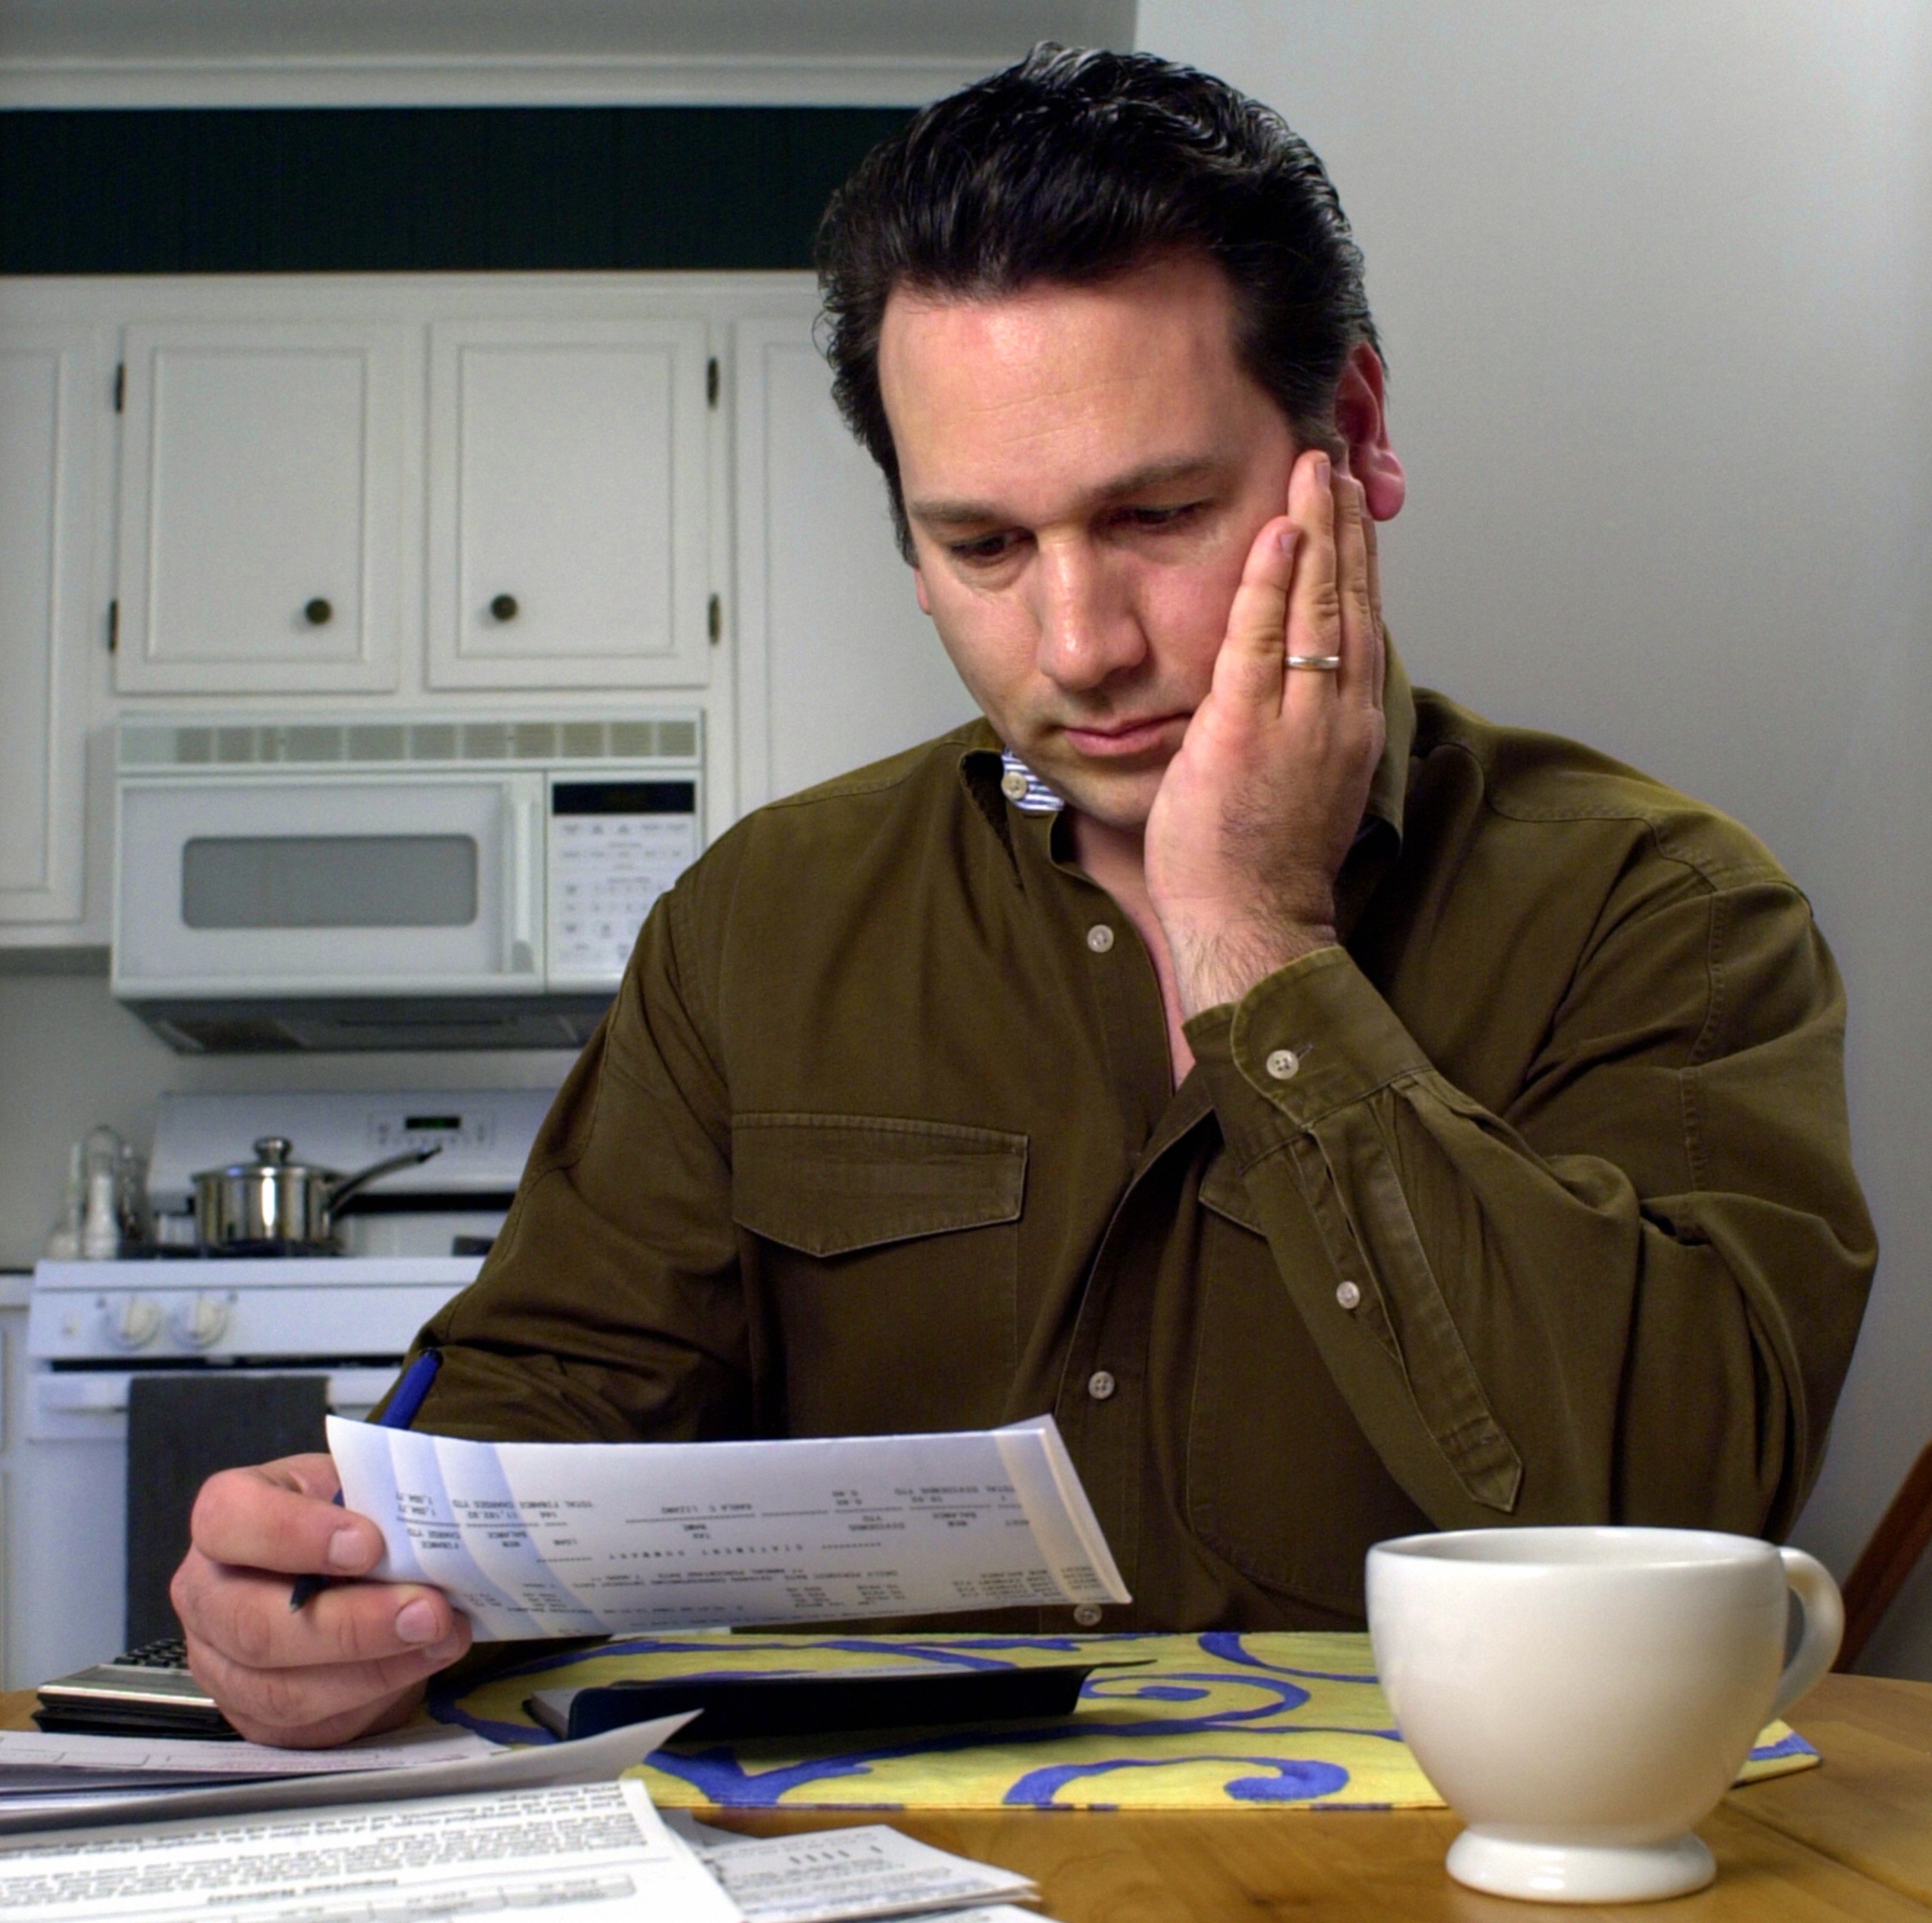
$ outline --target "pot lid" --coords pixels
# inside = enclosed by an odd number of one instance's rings
[[[334,1169],[291,1161],[292,1143],[287,1137],[271,1135],[257,1139],[253,1146],[257,1160],[254,1162],[236,1162],[220,1168],[198,1171],[192,1178],[197,1182],[220,1179],[247,1180],[265,1176],[305,1182],[333,1183],[340,1173]]]

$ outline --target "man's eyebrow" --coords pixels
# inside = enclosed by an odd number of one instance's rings
[[[1126,498],[1152,488],[1210,478],[1220,472],[1223,463],[1209,456],[1189,456],[1149,463],[1103,483],[1089,497],[1097,503]],[[919,497],[906,502],[907,514],[925,525],[937,526],[969,526],[998,524],[1011,518],[993,503],[961,498]]]

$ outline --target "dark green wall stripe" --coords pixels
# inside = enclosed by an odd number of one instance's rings
[[[488,109],[19,111],[0,113],[0,274],[792,269],[808,266],[811,237],[826,199],[869,147],[903,122],[910,109],[786,108]]]

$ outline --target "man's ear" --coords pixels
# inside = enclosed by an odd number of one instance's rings
[[[1343,468],[1364,485],[1368,514],[1377,522],[1392,519],[1401,507],[1406,495],[1406,479],[1402,465],[1388,437],[1383,371],[1379,355],[1367,343],[1358,343],[1351,351],[1338,383],[1334,413],[1337,435],[1343,445]]]
[[[912,569],[918,604],[922,613],[930,617],[932,611],[930,598],[922,569],[915,564]]]

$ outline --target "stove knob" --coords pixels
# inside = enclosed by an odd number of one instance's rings
[[[131,1296],[108,1307],[106,1316],[106,1338],[117,1349],[128,1351],[140,1349],[152,1342],[162,1328],[162,1310],[152,1301],[139,1296]]]
[[[177,1310],[172,1319],[172,1330],[178,1342],[198,1352],[214,1347],[227,1331],[230,1318],[228,1305],[217,1297],[198,1294],[191,1302]]]

